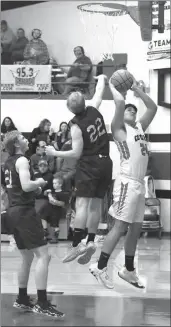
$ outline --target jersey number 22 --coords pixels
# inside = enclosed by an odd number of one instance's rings
[[[94,143],[97,139],[99,137],[105,134],[106,132],[102,125],[103,125],[101,118],[98,117],[95,121],[95,125],[92,125],[88,126],[87,131],[89,134],[91,143]]]

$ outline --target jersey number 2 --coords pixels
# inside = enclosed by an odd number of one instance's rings
[[[143,156],[145,156],[149,154],[147,146],[147,144],[141,143],[140,142],[141,152]]]
[[[101,118],[98,117],[95,121],[95,125],[92,125],[88,126],[87,131],[90,135],[90,139],[91,143],[94,143],[97,139],[99,135],[99,137],[103,135],[104,135],[106,131],[105,130],[102,125],[103,124]]]

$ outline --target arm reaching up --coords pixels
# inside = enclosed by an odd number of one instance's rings
[[[143,116],[139,119],[139,121],[141,124],[143,131],[145,131],[147,129],[154,118],[156,114],[157,110],[157,106],[152,99],[137,86],[135,82],[132,87],[132,91],[136,92],[144,103],[147,108],[147,109]]]
[[[107,80],[107,76],[102,74],[103,75],[96,76],[98,77],[94,76],[94,79],[98,80],[96,87],[95,93],[89,105],[91,105],[97,109],[99,109],[99,108],[101,104],[105,88],[105,85]]]
[[[124,133],[124,139],[125,137],[124,119],[125,103],[123,96],[116,90],[116,89],[111,82],[111,80],[109,80],[109,87],[113,97],[115,104],[115,113],[111,124],[111,128],[112,134],[115,139],[118,139],[118,131],[120,135],[123,131]]]

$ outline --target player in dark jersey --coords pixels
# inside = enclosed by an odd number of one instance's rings
[[[112,162],[109,156],[109,140],[103,117],[98,110],[102,101],[102,97],[104,92],[106,77],[104,74],[97,77],[98,81],[95,94],[91,102],[91,104],[86,107],[84,97],[80,92],[74,92],[68,97],[67,104],[68,109],[75,115],[71,122],[72,150],[66,151],[55,151],[53,147],[47,147],[46,152],[47,154],[62,158],[71,157],[78,159],[76,170],[75,187],[76,185],[76,211],[74,235],[72,246],[69,252],[63,260],[63,262],[68,262],[73,260],[80,256],[77,261],[81,264],[85,264],[89,262],[96,249],[94,242],[95,237],[101,216],[102,202],[105,194],[111,182],[112,176]],[[80,241],[84,238],[85,228],[88,227],[88,237],[86,246]]]
[[[46,241],[44,239],[44,233],[42,224],[40,218],[36,215],[35,208],[35,191],[39,190],[47,183],[43,178],[39,178],[35,181],[31,180],[31,175],[29,163],[27,159],[24,155],[28,148],[28,141],[17,131],[8,132],[4,141],[6,149],[10,155],[5,164],[5,179],[8,192],[9,201],[8,218],[8,225],[14,236],[16,243],[21,255],[22,260],[18,275],[19,293],[13,307],[20,308],[58,318],[64,317],[64,314],[56,310],[47,299],[47,295],[46,291],[47,285],[48,268],[50,260],[50,256],[48,253],[48,249]],[[27,286],[30,272],[30,268],[34,257],[34,253],[37,258],[37,263],[35,269],[35,278],[38,300],[34,305],[27,294]]]

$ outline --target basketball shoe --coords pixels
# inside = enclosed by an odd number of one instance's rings
[[[34,302],[33,304],[33,300],[28,296],[27,296],[23,299],[19,298],[19,295],[13,305],[13,307],[20,309],[26,310],[28,311],[32,311],[35,304]]]
[[[61,312],[56,309],[55,310],[55,305],[52,305],[50,301],[45,301],[47,302],[37,302],[33,308],[32,312],[44,315],[55,318],[60,319],[64,318],[65,316],[65,314]]]
[[[96,252],[96,247],[94,243],[95,242],[89,242],[86,246],[86,251],[83,255],[79,257],[77,261],[78,261],[79,264],[84,265],[88,263],[91,259],[92,255]]]
[[[107,267],[103,268],[102,270],[98,269],[98,262],[94,263],[89,267],[89,270],[94,277],[96,278],[99,283],[109,289],[113,289],[114,287],[113,281],[110,278],[107,272]]]
[[[85,246],[81,241],[76,247],[73,247],[71,244],[71,247],[69,251],[65,257],[64,256],[63,263],[69,262],[74,260],[79,256],[84,254],[87,250],[86,244]]]
[[[132,285],[138,288],[142,288],[141,289],[145,288],[145,287],[140,280],[140,279],[135,269],[132,271],[128,271],[125,266],[118,272],[119,277],[126,281]]]

